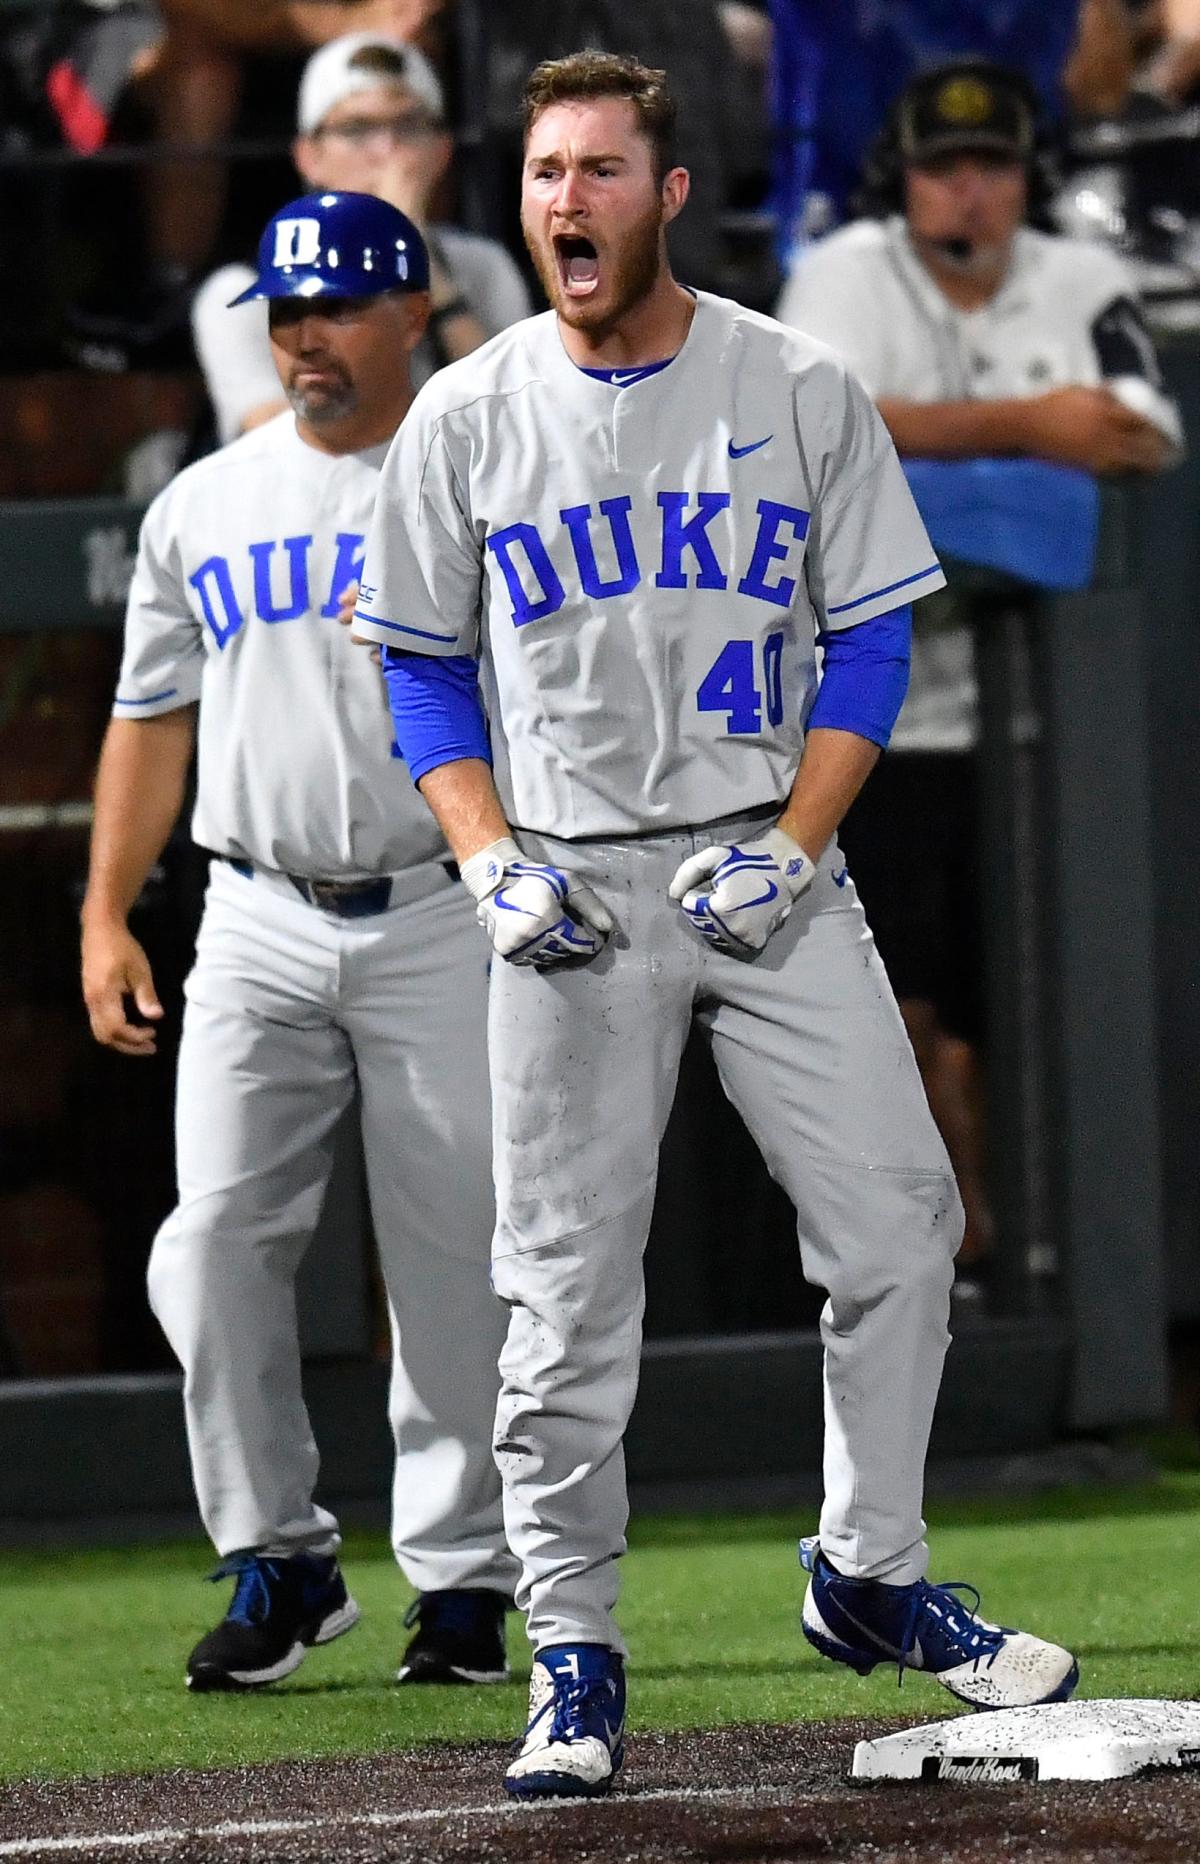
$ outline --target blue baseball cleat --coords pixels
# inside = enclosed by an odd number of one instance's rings
[[[902,1680],[905,1669],[924,1670],[958,1699],[977,1709],[993,1710],[1066,1701],[1079,1681],[1078,1663],[1068,1651],[1031,1635],[979,1619],[979,1594],[963,1581],[937,1585],[922,1580],[904,1587],[843,1576],[827,1561],[814,1537],[800,1541],[800,1563],[811,1576],[803,1607],[802,1626],[805,1637],[820,1653],[865,1675],[882,1662],[896,1662]],[[974,1604],[969,1608],[957,1594],[970,1594]]]
[[[417,1627],[403,1654],[396,1680],[402,1684],[498,1684],[508,1680],[504,1619],[510,1601],[493,1589],[469,1588],[432,1591],[418,1595],[405,1614],[405,1627]]]
[[[360,1615],[356,1602],[349,1595],[335,1557],[304,1554],[278,1558],[243,1552],[224,1559],[210,1579],[235,1578],[236,1586],[227,1615],[192,1651],[187,1664],[187,1686],[194,1691],[249,1690],[279,1681],[297,1668],[310,1647],[329,1642],[353,1628]]]
[[[625,1687],[623,1659],[607,1647],[594,1644],[559,1645],[537,1653],[531,1673],[529,1719],[519,1755],[510,1766],[503,1781],[507,1792],[517,1798],[596,1797],[607,1793],[623,1759]]]

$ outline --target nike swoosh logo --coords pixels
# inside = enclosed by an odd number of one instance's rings
[[[731,459],[739,459],[767,445],[774,438],[772,433],[761,440],[742,447],[737,447],[731,439],[728,444],[728,454]]]
[[[757,907],[769,903],[778,897],[778,887],[769,880],[766,884],[766,891],[751,900],[739,903],[737,910],[744,910],[751,907]]]
[[[726,910],[735,911],[742,911],[769,903],[778,897],[778,889],[774,882],[767,880],[766,890],[759,895],[748,900],[737,902],[735,906]],[[712,894],[702,896],[697,903],[697,909],[701,911],[711,911]]]
[[[627,372],[614,373],[611,379],[614,385],[619,386],[628,385],[638,380],[642,373],[641,369]]]
[[[902,1654],[899,1649],[862,1622],[839,1601],[839,1608],[842,1614],[868,1642],[889,1656],[899,1659]],[[907,1660],[913,1668],[924,1668],[924,1660],[919,1639],[914,1639],[914,1643],[907,1655]]]
[[[844,888],[849,878],[848,867],[843,867],[841,871],[832,874],[833,883],[840,888]]]

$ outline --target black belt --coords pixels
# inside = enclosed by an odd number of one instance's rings
[[[390,908],[397,878],[389,875],[354,881],[319,880],[288,873],[283,876],[307,903],[346,919],[355,919],[378,915]],[[252,879],[260,872],[251,862],[222,854],[220,858],[245,878]],[[458,880],[458,869],[454,862],[446,861],[438,864],[449,880]]]

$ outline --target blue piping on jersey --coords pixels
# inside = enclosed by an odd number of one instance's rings
[[[870,592],[849,602],[828,608],[826,614],[831,615],[847,612],[872,600],[913,584],[939,572],[940,566],[936,561],[920,572]]]
[[[178,689],[172,688],[144,698],[132,699],[126,699],[119,696],[115,697],[114,704],[128,706],[144,706],[160,702],[177,695]]]
[[[354,619],[424,639],[447,643],[456,643],[457,636],[450,634],[443,634],[414,628],[355,610]]]

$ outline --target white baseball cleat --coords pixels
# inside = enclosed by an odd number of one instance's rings
[[[625,1707],[625,1684],[622,1658],[604,1645],[583,1644],[555,1646],[536,1655],[531,1675],[528,1723],[520,1753],[505,1773],[505,1791],[517,1798],[590,1797],[606,1795],[622,1762]]]
[[[1077,1661],[1067,1650],[1026,1633],[989,1623],[976,1615],[980,1595],[963,1582],[934,1585],[922,1580],[906,1587],[846,1577],[830,1565],[813,1538],[800,1542],[800,1562],[811,1576],[803,1607],[802,1628],[806,1639],[822,1654],[866,1674],[882,1662],[896,1662],[901,1676],[906,1669],[924,1670],[958,1699],[978,1709],[995,1710],[1066,1701],[1080,1679]],[[970,1609],[955,1594],[969,1592],[975,1603]]]

